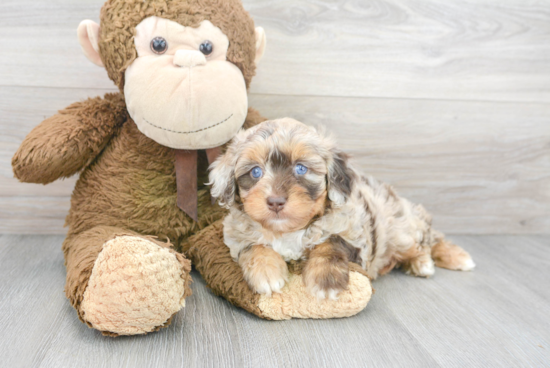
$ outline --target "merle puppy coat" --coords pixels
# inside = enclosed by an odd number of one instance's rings
[[[287,118],[262,123],[237,135],[224,155],[211,166],[212,195],[231,211],[224,220],[224,240],[232,256],[239,264],[250,287],[258,293],[270,295],[274,292],[280,292],[288,279],[287,262],[303,260],[303,281],[308,291],[319,299],[337,299],[339,294],[349,286],[349,261],[360,265],[372,280],[398,266],[413,275],[427,277],[434,275],[434,266],[458,270],[471,270],[475,266],[470,256],[461,248],[445,240],[443,235],[432,228],[430,216],[423,207],[397,195],[392,187],[360,173],[352,167],[346,155],[336,147],[334,141],[312,128],[292,119]]]

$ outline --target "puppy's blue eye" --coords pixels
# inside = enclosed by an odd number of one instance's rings
[[[303,175],[307,173],[308,169],[308,168],[303,165],[299,164],[295,166],[295,171],[297,175]]]
[[[256,179],[260,178],[263,174],[263,172],[261,168],[259,167],[254,167],[251,171],[251,176]]]

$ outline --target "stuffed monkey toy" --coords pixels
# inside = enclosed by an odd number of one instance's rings
[[[270,297],[252,292],[243,278],[242,272],[224,244],[221,220],[226,212],[213,202],[206,186],[208,165],[219,155],[224,145],[242,128],[246,129],[266,119],[248,106],[247,90],[267,42],[262,28],[254,28],[254,22],[238,0],[107,0],[101,11],[101,25],[85,20],[78,26],[78,37],[84,53],[94,63],[105,68],[110,78],[121,91],[75,103],[44,121],[29,133],[12,159],[14,174],[20,181],[45,184],[80,173],[80,177],[72,194],[70,211],[66,219],[68,233],[63,245],[67,273],[65,293],[83,322],[107,335],[116,336],[148,333],[168,325],[173,315],[185,305],[185,298],[191,294],[191,261],[214,293],[262,318],[270,319],[346,317],[356,314],[366,306],[372,292],[369,280],[360,268],[351,264],[350,287],[337,301],[328,300],[319,302],[305,291],[297,263],[283,292]]]

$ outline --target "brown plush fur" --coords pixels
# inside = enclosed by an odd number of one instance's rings
[[[16,177],[23,182],[28,182],[46,184],[61,178],[71,176],[80,171],[92,162],[128,118],[125,102],[120,94],[106,94],[104,98],[97,97],[73,104],[43,122],[32,130],[22,143],[12,160],[13,169]]]
[[[66,221],[70,227],[69,234],[78,233],[100,225],[109,225],[123,228],[143,234],[158,236],[162,239],[169,239],[176,244],[184,237],[221,217],[223,213],[211,203],[207,190],[203,185],[199,186],[199,222],[195,223],[176,206],[176,187],[174,161],[174,150],[160,145],[148,138],[139,131],[131,119],[122,128],[119,135],[115,137],[96,162],[88,170],[84,171],[76,185],[71,201],[71,209]],[[206,168],[207,164],[203,154],[200,164],[203,172]]]
[[[192,234],[223,217],[225,210],[213,204],[206,187],[208,163],[204,151],[199,152],[199,222],[195,223],[176,206],[176,188],[174,162],[174,150],[160,145],[143,135],[126,113],[124,101],[120,94],[107,94],[104,99],[98,97],[74,104],[47,120],[30,132],[13,158],[14,172],[21,181],[45,183],[83,171],[71,198],[71,208],[65,224],[69,227],[68,235],[63,245],[66,261],[67,273],[66,294],[82,320],[80,305],[95,261],[104,243],[117,235],[140,235],[155,236],[164,241],[170,241],[178,251],[182,241]],[[257,111],[250,109],[244,127],[251,127],[265,120]],[[218,242],[212,241],[209,248],[220,247],[223,252],[228,252],[219,235]],[[190,253],[190,257],[196,264],[204,266],[205,262],[193,258],[204,254]],[[235,288],[247,288],[246,281],[236,281]],[[229,258],[226,262],[236,267],[242,278],[238,265]],[[216,229],[207,229],[205,233],[214,232],[213,238],[218,237]],[[261,315],[257,306],[248,311]],[[238,293],[229,300],[237,300],[242,295]],[[117,336],[109,331],[101,331],[105,334]],[[222,290],[224,296],[232,290]],[[191,293],[187,282],[186,294]]]
[[[205,229],[200,231],[186,240],[182,246],[184,252],[192,261],[194,266],[200,273],[206,282],[208,287],[217,295],[222,296],[233,304],[261,317],[266,318],[258,307],[258,303],[260,295],[251,290],[245,280],[240,267],[232,258],[229,252],[223,241],[223,225],[222,221],[218,221]]]
[[[244,11],[240,0],[190,0],[186,1],[176,0],[108,0],[101,11],[101,28],[99,44],[100,55],[110,77],[122,92],[124,85],[124,72],[137,56],[133,38],[136,26],[143,20],[151,16],[156,16],[171,20],[187,26],[197,27],[201,21],[208,19],[224,33],[231,40],[226,58],[240,68],[245,78],[247,89],[255,72],[255,37],[254,22],[248,13]]]
[[[258,306],[259,295],[251,291],[244,279],[239,265],[233,261],[223,240],[221,219],[226,211],[212,204],[209,193],[204,184],[207,180],[207,161],[204,151],[199,151],[198,203],[198,222],[193,221],[176,206],[176,181],[174,165],[174,150],[160,145],[143,135],[129,116],[123,95],[124,85],[124,72],[137,56],[134,44],[135,26],[147,17],[158,16],[194,27],[207,18],[231,40],[226,58],[242,71],[247,88],[255,72],[255,33],[253,21],[238,0],[108,0],[101,12],[101,29],[99,39],[99,53],[109,75],[122,92],[76,103],[43,122],[28,135],[13,158],[14,173],[21,181],[45,184],[81,172],[71,199],[71,208],[66,220],[68,235],[63,245],[67,270],[66,295],[84,321],[81,305],[96,261],[105,243],[118,235],[130,235],[145,238],[163,246],[171,243],[177,251],[183,248],[213,291],[252,313],[265,318]],[[250,108],[243,128],[249,128],[265,120],[258,112]],[[187,273],[190,263],[180,254],[175,254]],[[184,287],[184,297],[190,294],[188,275]],[[101,331],[105,334],[115,336],[114,331]]]
[[[129,120],[121,129],[101,155],[81,176],[77,183],[71,199],[71,209],[66,221],[69,227],[69,235],[77,234],[100,225],[115,226],[144,234],[157,236],[161,239],[170,239],[176,246],[186,237],[222,217],[225,211],[212,204],[207,188],[204,184],[207,180],[206,172],[208,164],[205,154],[201,150],[199,165],[198,193],[199,197],[199,220],[196,224],[176,206],[176,187],[174,161],[174,150],[160,145],[148,138],[139,131],[133,121]],[[247,118],[246,125],[253,125],[263,119],[250,108],[252,120]]]

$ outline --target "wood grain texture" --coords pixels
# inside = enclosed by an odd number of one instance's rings
[[[331,1],[293,0],[280,1],[260,0],[245,0],[244,4],[258,23],[266,29],[268,46],[256,79],[252,85],[252,92],[273,94],[478,100],[550,102],[550,4],[546,2],[517,0],[502,1],[450,0],[443,2],[435,0],[335,0]],[[86,61],[81,52],[74,33],[80,20],[89,18],[97,21],[103,0],[58,0],[54,1],[32,0],[3,1],[0,28],[3,36],[0,42],[0,85],[81,88],[113,88],[103,70]]]
[[[435,276],[429,279],[413,278],[396,270],[374,282],[376,292],[365,311],[351,318],[331,320],[264,321],[236,308],[208,291],[199,275],[194,272],[193,295],[187,299],[185,309],[178,313],[170,327],[146,336],[115,338],[104,337],[79,322],[63,293],[65,275],[61,250],[62,236],[29,236],[5,235],[0,237],[0,348],[3,367],[197,367],[500,367],[541,367],[550,365],[550,322],[548,312],[550,272],[549,236],[457,236],[452,239],[469,251],[478,265],[475,271],[466,273],[437,269]]]
[[[386,99],[251,95],[249,103],[269,118],[290,116],[311,125],[322,125],[335,135],[340,146],[354,156],[354,162],[361,170],[393,185],[401,195],[424,205],[434,216],[434,225],[442,231],[453,233],[548,233],[550,228],[550,112],[546,104]],[[11,123],[1,139],[5,142],[0,148],[0,233],[66,233],[62,228],[75,178],[64,180],[47,186],[18,183],[13,177],[10,162],[11,157],[24,137],[39,120],[74,101],[103,92],[95,90],[10,87],[0,90],[0,113]],[[22,102],[32,98],[36,103],[26,108]]]
[[[361,169],[394,185],[403,196],[424,204],[434,214],[436,227],[454,233],[550,233],[550,3],[532,1],[414,0],[300,0],[292,1],[244,0],[245,7],[268,34],[268,47],[252,86],[250,104],[270,118],[291,116],[313,125],[322,124],[334,131],[344,149],[354,154]],[[0,233],[64,233],[63,224],[75,178],[44,186],[18,183],[13,177],[10,164],[11,157],[26,134],[42,120],[75,101],[116,90],[103,69],[93,66],[82,54],[75,33],[79,20],[89,18],[97,21],[103,0],[5,0],[0,15],[0,119]]]
[[[363,171],[393,185],[401,195],[425,206],[434,216],[434,225],[443,231],[454,233],[548,233],[550,228],[550,110],[546,104],[509,103],[391,99],[274,96],[253,96],[250,101],[269,117],[291,116],[308,124],[325,126],[329,132],[333,132],[340,147],[354,156],[353,162]]]

